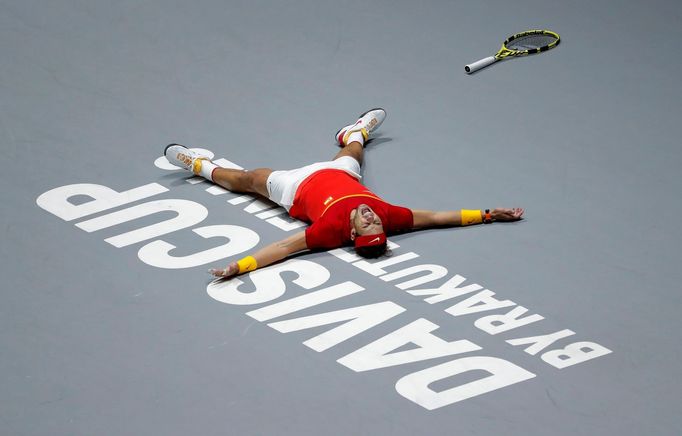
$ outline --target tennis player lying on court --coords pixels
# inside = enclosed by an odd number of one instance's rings
[[[232,262],[223,269],[210,269],[210,273],[217,277],[230,277],[272,264],[302,250],[325,250],[353,244],[358,255],[368,258],[377,258],[386,252],[386,235],[430,227],[461,226],[498,221],[515,221],[521,219],[524,211],[520,208],[509,209],[444,211],[415,210],[387,203],[360,183],[365,141],[384,121],[386,114],[383,109],[372,109],[361,115],[357,122],[342,128],[334,136],[341,148],[332,161],[316,163],[293,170],[277,171],[266,168],[243,170],[223,168],[179,144],[171,144],[165,148],[165,155],[169,162],[203,177],[233,192],[254,193],[270,199],[286,209],[292,217],[312,224],[306,230],[267,246],[238,261]]]

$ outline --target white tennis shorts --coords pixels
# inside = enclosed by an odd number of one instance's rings
[[[344,156],[332,161],[319,162],[296,169],[291,170],[273,171],[269,176],[266,184],[270,199],[283,207],[288,211],[292,206],[296,192],[301,183],[310,175],[322,169],[337,169],[345,171],[358,180],[361,179],[359,162],[351,156]]]

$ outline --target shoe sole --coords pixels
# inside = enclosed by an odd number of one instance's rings
[[[169,158],[167,155],[167,151],[170,147],[177,146],[183,148],[189,153],[187,154],[191,153],[190,149],[184,145],[175,143],[170,143],[172,144],[167,145],[164,150],[164,154],[171,164],[175,165],[190,171],[193,172],[192,165],[193,164],[189,164],[189,165],[185,162],[183,162],[187,167],[176,165],[176,164],[172,162],[171,163]],[[178,160],[176,157],[174,160]],[[194,160],[191,161],[194,162]]]
[[[386,114],[388,113],[382,108],[375,108],[368,110],[361,114],[358,118],[359,119],[363,117],[370,112],[377,110],[381,110]],[[344,129],[342,128],[341,128],[335,133],[334,138],[335,140],[338,144],[338,138],[337,140],[338,134]]]
[[[184,145],[175,143],[170,143],[172,144],[167,145],[164,150],[164,156],[165,156],[168,149],[169,148],[176,145],[188,149]]]

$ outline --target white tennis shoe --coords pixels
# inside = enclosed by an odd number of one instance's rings
[[[201,156],[184,146],[179,144],[169,144],[164,151],[165,156],[170,163],[178,167],[191,171],[196,175],[200,174],[202,160],[209,160],[208,157]]]
[[[348,145],[347,140],[351,133],[360,132],[365,140],[368,140],[372,132],[378,129],[383,122],[386,116],[386,111],[381,108],[375,108],[363,113],[359,118],[356,123],[346,126],[338,130],[335,135],[335,139],[341,147]]]

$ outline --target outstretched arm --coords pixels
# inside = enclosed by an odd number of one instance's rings
[[[257,251],[257,252],[238,261],[231,262],[225,269],[210,269],[209,272],[216,277],[230,277],[268,265],[284,259],[290,255],[303,250],[307,249],[305,231],[302,231],[285,239],[269,245]]]
[[[413,216],[413,229],[420,229],[432,227],[445,227],[477,224],[485,221],[485,211],[442,211],[412,210]],[[492,222],[497,221],[516,221],[521,219],[525,209],[519,208],[498,208],[490,211],[490,218]],[[463,213],[464,215],[464,223],[463,220]]]

